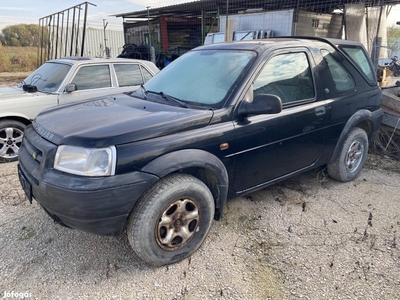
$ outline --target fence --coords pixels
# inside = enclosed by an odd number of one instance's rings
[[[299,36],[304,35],[355,40],[363,43],[369,52],[376,65],[380,59],[388,58],[387,45],[387,16],[393,5],[400,3],[400,0],[373,0],[369,1],[347,0],[320,1],[316,0],[224,0],[220,1],[202,0],[126,13],[116,15],[123,18],[125,42],[135,44],[155,47],[156,53],[170,56],[174,53],[201,45],[205,42],[212,42],[212,37],[221,40],[220,35],[212,35],[218,32],[229,32],[225,39],[235,39],[235,33],[240,31],[269,32],[269,36]],[[244,35],[248,38],[257,38],[257,33]]]

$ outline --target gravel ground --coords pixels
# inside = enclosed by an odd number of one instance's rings
[[[18,293],[33,299],[270,299],[400,299],[400,195],[400,162],[370,154],[365,168],[357,180],[349,183],[339,183],[325,176],[324,170],[310,172],[244,197],[238,197],[228,202],[222,222],[215,222],[205,243],[192,257],[167,267],[155,268],[149,267],[136,259],[124,234],[118,237],[101,237],[65,228],[55,224],[36,203],[29,205],[19,185],[15,163],[0,164],[0,287],[1,297]]]
[[[55,224],[36,203],[29,204],[24,195],[17,178],[17,163],[0,164],[0,298],[8,299],[226,299],[400,299],[400,161],[371,154],[362,173],[354,182],[340,183],[328,178],[324,170],[312,171],[244,197],[238,197],[228,202],[225,211],[223,221],[215,222],[203,246],[191,257],[169,267],[153,268],[136,259],[125,235],[117,237],[101,237],[65,228]]]

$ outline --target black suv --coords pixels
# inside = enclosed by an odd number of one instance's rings
[[[56,222],[69,227],[101,235],[119,235],[126,226],[129,241],[137,255],[147,263],[158,266],[179,261],[192,254],[203,242],[210,228],[213,218],[220,219],[227,199],[257,190],[300,173],[326,164],[330,176],[340,181],[350,181],[360,173],[366,158],[369,141],[380,126],[383,115],[381,108],[381,91],[368,55],[361,44],[349,41],[314,38],[278,38],[274,39],[215,44],[199,47],[183,55],[135,92],[109,96],[45,110],[26,129],[19,155],[19,176],[21,184],[29,200],[36,199],[44,209]]]

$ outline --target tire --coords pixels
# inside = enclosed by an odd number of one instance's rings
[[[334,161],[328,164],[328,173],[330,177],[339,181],[346,182],[350,181],[356,178],[359,174],[365,162],[367,156],[368,150],[368,137],[366,133],[363,129],[356,127],[349,132],[347,137],[343,144],[342,148],[339,154]]]
[[[19,149],[21,145],[22,141],[23,133],[26,127],[26,125],[18,121],[12,120],[2,120],[0,123],[0,163],[9,162],[17,160],[18,158]]]
[[[396,77],[400,76],[400,66],[394,66],[393,71],[393,75]]]
[[[215,212],[215,206],[213,197],[210,191],[204,183],[191,175],[183,174],[172,174],[159,181],[141,196],[128,219],[127,230],[128,239],[134,251],[138,257],[147,263],[154,266],[162,266],[180,261],[194,253],[201,245],[209,232]]]

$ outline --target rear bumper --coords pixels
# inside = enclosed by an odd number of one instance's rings
[[[20,156],[20,164],[18,165],[20,176],[20,180],[25,190],[30,188],[32,198],[34,198],[56,222],[62,225],[87,232],[99,235],[119,235],[122,231],[128,217],[136,202],[144,191],[158,179],[156,176],[140,172],[134,172],[128,174],[97,178],[91,177],[82,177],[63,173],[53,169],[47,169],[39,182],[35,182],[29,172],[24,168],[23,163],[24,158]]]

